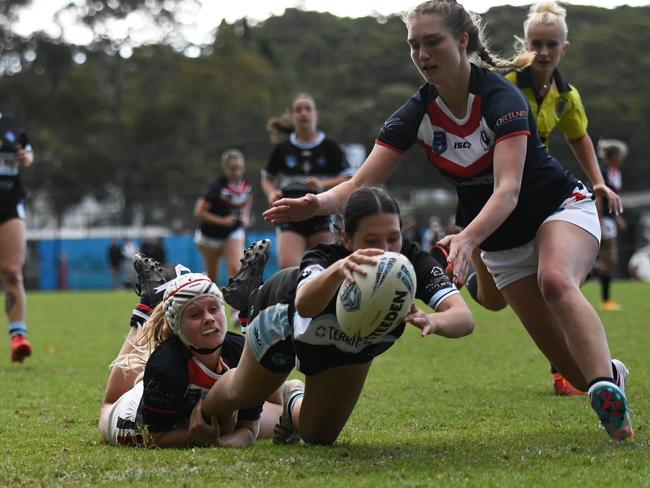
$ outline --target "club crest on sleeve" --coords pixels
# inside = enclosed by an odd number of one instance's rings
[[[480,135],[480,139],[482,148],[486,151],[487,151],[492,144],[492,140],[489,134],[482,128],[481,127]]]
[[[395,128],[399,126],[403,126],[404,122],[400,119],[397,117],[393,117],[386,121],[384,125],[384,128],[388,130]]]
[[[564,113],[567,109],[568,103],[566,99],[562,97],[560,97],[557,101],[555,105],[555,113],[558,118],[561,118]]]

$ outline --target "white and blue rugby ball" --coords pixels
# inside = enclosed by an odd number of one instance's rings
[[[337,295],[336,310],[337,320],[342,330],[347,336],[370,340],[376,339],[390,332],[402,323],[414,300],[417,285],[415,272],[411,263],[404,255],[394,252],[387,252],[377,258],[377,265],[361,265],[368,275],[354,274],[355,283],[345,280],[341,286]]]

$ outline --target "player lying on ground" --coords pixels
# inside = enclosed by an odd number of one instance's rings
[[[181,274],[173,280],[158,263],[141,255],[135,255],[134,265],[138,274],[141,302],[134,311],[131,321],[132,327],[118,356],[112,366],[100,415],[99,428],[102,437],[107,443],[115,445],[153,445],[159,447],[179,447],[202,446],[240,447],[250,445],[256,438],[270,437],[282,411],[279,393],[270,391],[268,397],[247,409],[243,409],[219,425],[206,423],[198,412],[202,397],[227,371],[237,366],[242,352],[244,339],[241,335],[227,332],[222,293],[207,276],[197,273]],[[164,293],[159,286],[166,283]]]

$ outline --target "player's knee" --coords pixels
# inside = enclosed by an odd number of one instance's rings
[[[308,429],[304,429],[300,428],[300,434],[303,441],[308,444],[321,445],[331,445],[335,443],[338,437],[339,432],[325,432],[321,430]]]
[[[108,427],[107,426],[109,419],[110,410],[113,404],[109,403],[104,403],[100,411],[99,421],[98,424],[98,428],[101,438],[104,442],[109,443]]]
[[[576,288],[571,278],[564,273],[555,270],[540,272],[538,278],[538,282],[541,294],[546,302],[555,302],[564,299]]]
[[[21,267],[16,265],[10,264],[2,264],[0,267],[0,276],[2,280],[6,287],[17,287],[22,285],[23,279],[22,274]]]

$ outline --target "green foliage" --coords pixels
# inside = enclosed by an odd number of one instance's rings
[[[191,227],[190,208],[216,170],[220,152],[229,147],[240,147],[248,157],[248,177],[255,182],[272,148],[264,126],[269,117],[283,112],[296,92],[311,92],[319,103],[321,128],[340,143],[361,143],[370,148],[383,121],[423,83],[409,58],[404,25],[399,17],[338,18],[328,14],[289,9],[283,15],[252,26],[244,20],[231,24],[221,23],[213,46],[204,46],[199,58],[187,58],[176,47],[160,44],[137,47],[127,60],[116,54],[120,42],[100,39],[88,46],[72,46],[40,34],[3,46],[21,60],[22,70],[0,76],[0,109],[22,119],[37,151],[37,164],[26,173],[27,185],[33,195],[49,195],[56,216],[88,194],[101,198],[118,193],[126,196],[126,214],[136,205],[144,205],[146,223],[168,223],[174,214],[184,227]],[[607,9],[567,5],[571,48],[562,62],[561,71],[580,91],[588,113],[592,138],[615,137],[628,141],[631,150],[624,169],[626,190],[645,189],[650,178],[650,166],[645,163],[643,139],[650,128],[650,102],[644,95],[650,59],[645,46],[650,40],[650,7]],[[511,56],[514,34],[520,35],[527,8],[505,6],[489,10],[483,17],[494,52]],[[92,27],[137,9],[159,16],[164,25],[173,20],[178,2],[143,1],[117,2],[93,2],[85,21]],[[426,174],[427,187],[444,184],[435,171],[424,164],[421,154],[410,154],[392,183],[408,188],[421,187]],[[556,133],[550,146],[563,164],[584,178],[566,145]],[[3,16],[11,10],[0,11],[0,29]]]
[[[638,439],[629,445],[617,446],[597,427],[597,421],[585,398],[554,398],[547,364],[510,311],[492,313],[471,304],[478,324],[474,334],[464,339],[422,338],[410,328],[391,350],[375,360],[358,405],[334,447],[275,446],[265,439],[249,449],[152,450],[108,447],[99,440],[97,418],[110,363],[123,341],[135,295],[129,292],[83,293],[32,293],[29,297],[31,337],[35,353],[21,365],[10,364],[7,340],[0,358],[0,383],[4,391],[0,409],[0,485],[57,485],[328,486],[596,486],[606,480],[619,486],[645,486],[650,478],[648,422],[650,392],[647,350],[648,284],[614,283],[615,296],[625,307],[623,312],[603,314],[613,355],[624,359],[631,371],[629,392]],[[585,288],[589,298],[596,301],[597,287],[591,283]]]
[[[569,82],[579,89],[590,122],[589,129],[592,139],[596,141],[600,138],[618,138],[628,142],[631,150],[625,165],[625,187],[628,191],[645,189],[650,178],[650,172],[643,153],[643,140],[650,127],[650,102],[643,95],[647,87],[646,74],[650,72],[650,57],[644,47],[650,40],[650,7],[631,8],[625,6],[607,10],[593,7],[566,5],[569,30],[570,49],[562,61],[560,69]],[[512,55],[513,33],[523,37],[521,19],[525,18],[527,8],[503,7],[491,9],[486,16],[488,31],[497,50],[508,55]],[[584,178],[582,171],[575,162],[568,146],[561,141],[560,133],[556,131],[551,145],[553,153],[568,167],[579,176]]]

